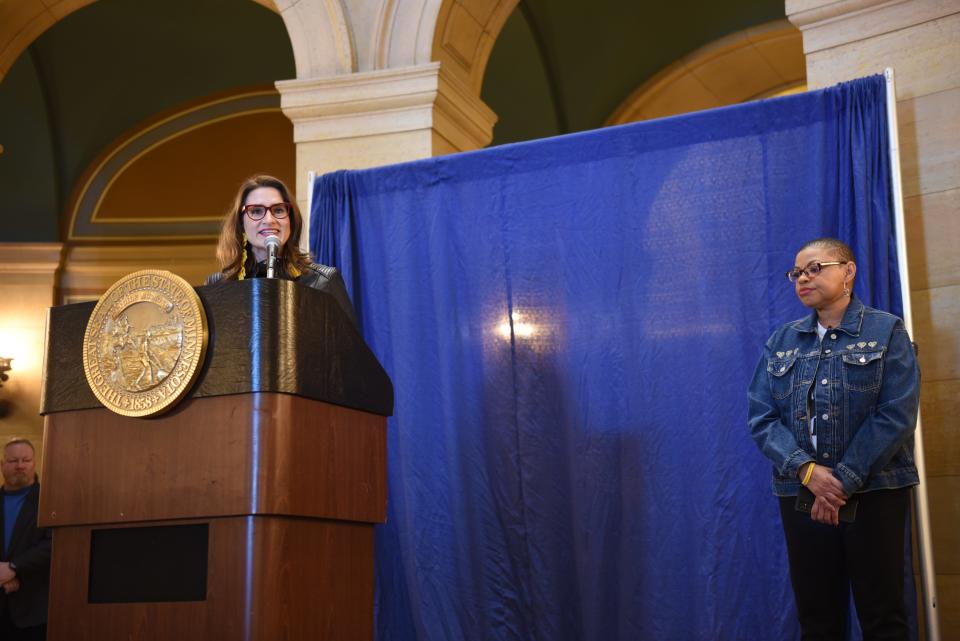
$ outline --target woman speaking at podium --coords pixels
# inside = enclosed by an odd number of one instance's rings
[[[223,223],[217,249],[217,257],[222,270],[207,278],[206,284],[210,285],[221,281],[271,277],[294,281],[302,285],[323,291],[333,296],[355,326],[355,313],[338,269],[312,262],[310,255],[300,251],[300,241],[303,225],[303,219],[294,199],[284,182],[272,176],[258,175],[245,180],[240,187]]]

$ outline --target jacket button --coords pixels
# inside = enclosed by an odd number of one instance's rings
[[[831,333],[830,336],[830,338],[835,340],[837,337],[838,336],[834,333]]]
[[[832,352],[831,351],[830,349],[826,349],[825,352],[826,353],[828,354]]]
[[[828,379],[824,378],[821,382],[822,385],[827,385],[828,383]]]
[[[830,455],[828,452],[824,452],[826,453],[823,453],[822,458],[827,459],[831,458],[830,457]]]
[[[828,413],[824,413],[821,417],[824,421],[828,420],[829,416],[829,414]]]

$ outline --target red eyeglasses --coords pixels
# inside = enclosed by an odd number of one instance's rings
[[[254,204],[245,205],[241,210],[242,213],[248,216],[251,220],[256,221],[262,220],[268,211],[272,214],[274,218],[279,219],[287,218],[292,207],[290,203],[284,202],[270,205]]]

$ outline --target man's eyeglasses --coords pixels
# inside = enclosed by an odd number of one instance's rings
[[[290,203],[283,202],[271,205],[253,204],[247,205],[242,208],[241,212],[249,217],[251,220],[256,221],[262,220],[268,211],[277,219],[282,219],[288,217],[291,209]]]
[[[796,267],[785,273],[790,282],[795,283],[802,275],[806,275],[808,278],[812,278],[819,274],[823,268],[828,266],[845,264],[849,261],[836,261],[832,262],[815,262],[802,269]]]

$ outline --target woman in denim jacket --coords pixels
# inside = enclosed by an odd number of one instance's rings
[[[909,639],[904,598],[904,536],[910,488],[919,482],[913,456],[920,376],[912,345],[900,318],[865,306],[850,292],[857,269],[850,247],[838,240],[824,237],[805,244],[796,255],[796,265],[788,274],[802,303],[815,311],[807,317],[784,325],[768,339],[749,389],[749,425],[752,437],[764,455],[773,463],[773,489],[779,500],[802,639],[844,639],[847,625],[848,591],[852,589],[864,639]],[[809,515],[795,509],[802,485],[815,496]]]

